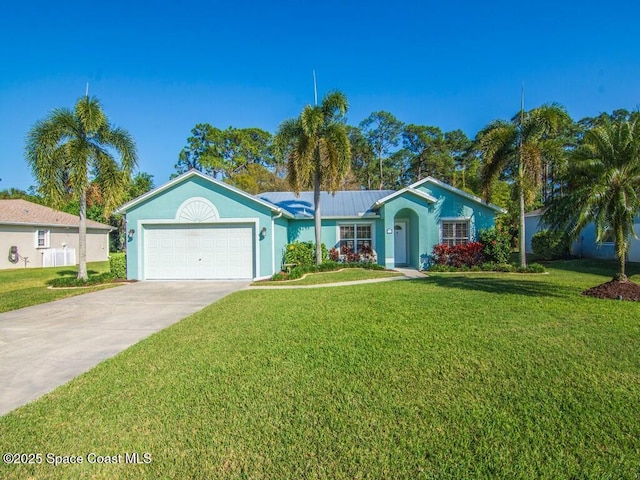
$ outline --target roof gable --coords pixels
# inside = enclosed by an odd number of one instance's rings
[[[397,197],[401,196],[405,194],[409,194],[417,196],[425,200],[430,203],[436,203],[437,199],[428,193],[417,190],[409,186],[410,187],[405,187],[386,196],[380,199],[374,203],[373,208],[377,208],[389,201]]]
[[[16,224],[46,226],[79,227],[79,217],[74,215],[21,199],[7,199],[5,200],[0,200],[0,224]],[[111,226],[87,219],[86,222],[88,228],[112,230]]]
[[[146,201],[155,197],[174,186],[186,181],[193,177],[198,177],[212,184],[236,194],[252,202],[259,204],[268,208],[272,211],[278,213],[283,213],[287,215],[281,208],[269,202],[253,196],[235,187],[215,179],[195,169],[192,169],[187,172],[178,176],[162,185],[126,203],[118,208],[115,212],[121,214],[125,213],[132,208]]]
[[[500,213],[505,213],[506,210],[494,204],[488,203],[477,196],[469,193],[443,182],[432,177],[425,177],[427,178],[417,181],[406,188],[415,189],[428,183],[439,187],[464,198]]]

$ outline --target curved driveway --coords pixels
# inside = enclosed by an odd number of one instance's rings
[[[151,282],[134,283],[0,314],[0,416],[41,396],[150,335],[173,324],[225,296],[247,286],[249,282],[229,281]]]

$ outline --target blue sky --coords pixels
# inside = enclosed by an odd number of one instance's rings
[[[349,123],[356,125],[373,111],[387,110],[406,123],[440,126],[443,130],[462,129],[471,137],[490,120],[510,117],[519,109],[521,84],[525,82],[525,109],[557,101],[576,119],[620,108],[635,109],[640,105],[640,37],[636,34],[640,5],[632,1],[464,1],[402,1],[247,2],[173,1],[45,2],[39,0],[28,2],[6,2],[0,9],[0,188],[28,189],[34,182],[24,158],[24,138],[30,127],[56,107],[72,107],[89,82],[90,94],[98,97],[113,124],[126,128],[138,142],[139,170],[151,173],[157,186],[167,181],[191,130],[199,122],[220,127],[259,127],[274,133],[281,121],[298,115],[304,105],[313,101],[312,70],[316,69],[320,96],[333,89],[344,91],[350,103]]]

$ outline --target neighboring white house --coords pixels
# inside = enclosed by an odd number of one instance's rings
[[[580,257],[606,259],[615,260],[615,250],[613,242],[596,242],[596,236],[595,225],[591,223],[584,228],[579,237],[573,244],[571,250],[571,254]],[[533,235],[539,231],[544,230],[545,227],[541,220],[544,210],[539,209],[525,214],[525,231],[526,253],[533,253],[531,242]],[[631,262],[640,262],[640,240],[632,238],[630,248],[626,259]],[[634,228],[635,232],[640,236],[640,215],[635,220]]]
[[[68,213],[59,211],[21,199],[0,200],[0,269],[32,267],[77,265],[78,233],[79,217]],[[87,219],[87,261],[91,262],[108,260],[109,248],[109,233],[114,227]]]

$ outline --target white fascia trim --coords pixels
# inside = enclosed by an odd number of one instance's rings
[[[464,197],[468,199],[481,204],[488,207],[501,213],[507,213],[506,209],[490,203],[485,202],[479,197],[464,191],[434,178],[429,176],[410,185],[408,188],[415,188],[425,183],[431,183]]]
[[[150,198],[183,181],[191,177],[196,176],[201,178],[211,183],[238,194],[245,198],[252,200],[252,201],[268,208],[272,211],[278,213],[282,212],[285,215],[290,215],[278,207],[270,203],[255,197],[237,188],[215,179],[196,170],[189,170],[189,171],[142,195],[126,203],[114,211],[114,213],[123,214],[132,207]]]

